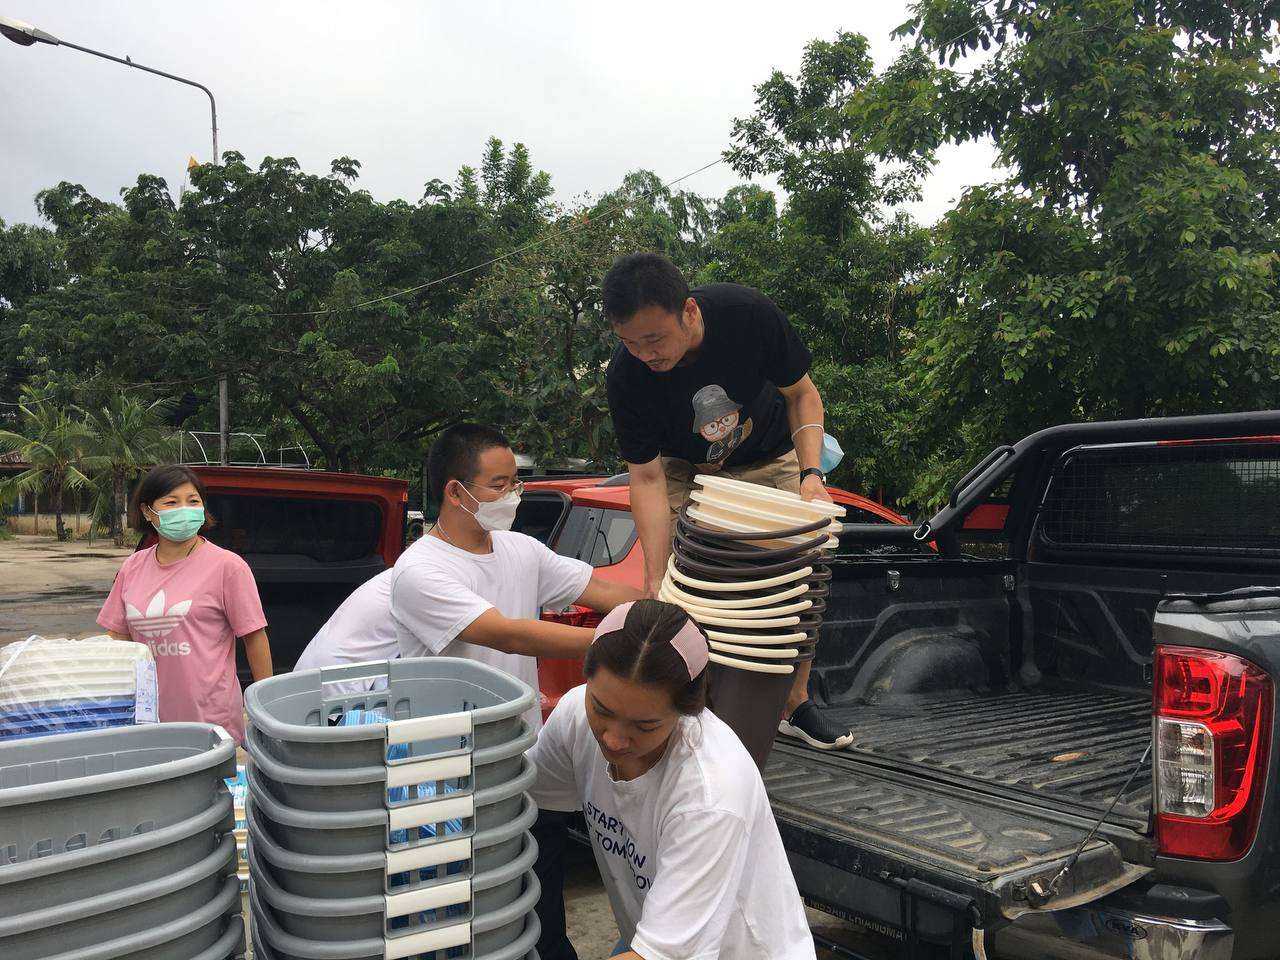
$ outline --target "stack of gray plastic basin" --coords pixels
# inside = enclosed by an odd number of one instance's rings
[[[537,810],[527,792],[536,774],[525,754],[536,735],[521,716],[534,705],[534,690],[501,671],[467,659],[427,658],[361,664],[281,675],[252,685],[246,693],[249,756],[247,814],[253,944],[257,960],[454,960],[536,960],[538,882],[532,868],[538,850],[530,832]]]
[[[235,775],[235,744],[220,728],[205,724],[177,723],[140,725],[0,743],[0,958],[7,960],[225,960],[244,955],[245,943],[236,861],[232,798],[224,780]]]

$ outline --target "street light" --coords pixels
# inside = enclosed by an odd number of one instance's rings
[[[39,30],[29,23],[11,18],[0,16],[0,34],[20,45],[29,46],[37,42],[44,42],[56,45],[60,42],[50,35]]]
[[[211,112],[213,163],[219,163],[216,104],[213,94],[206,86],[195,81],[133,62],[128,56],[122,59],[109,54],[62,40],[24,21],[0,15],[0,34],[18,45],[29,46],[39,43],[67,47],[132,68],[163,77],[200,89],[208,96]],[[227,386],[227,379],[224,374],[219,381],[220,458],[223,465],[228,463],[228,442],[229,436]]]
[[[63,46],[126,66],[176,81],[200,89],[208,96],[211,109],[213,156],[213,163],[219,162],[217,135],[216,103],[212,92],[204,85],[192,80],[134,62],[128,57],[120,58],[58,38],[24,21],[0,15],[0,34],[17,44],[28,47],[40,42],[52,46]]]

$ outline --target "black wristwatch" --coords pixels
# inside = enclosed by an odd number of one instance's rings
[[[817,476],[825,486],[826,480],[825,474],[818,467],[809,467],[800,471],[800,481],[803,482],[808,476],[813,475]]]

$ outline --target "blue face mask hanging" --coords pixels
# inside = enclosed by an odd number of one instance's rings
[[[837,439],[824,431],[820,462],[820,468],[824,475],[829,475],[840,463],[844,456],[844,452]]]
[[[832,436],[824,431],[821,450],[819,467],[824,475],[828,475],[837,467],[844,457],[844,452],[838,441]],[[815,423],[803,425],[792,433],[793,444],[797,435],[803,430],[813,428],[821,428],[821,424]]]

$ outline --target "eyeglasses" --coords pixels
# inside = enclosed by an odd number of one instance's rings
[[[473,482],[460,480],[459,482],[467,486],[480,488],[488,490],[500,496],[504,496],[511,492],[515,492],[516,496],[522,496],[524,489],[524,483],[518,480],[513,483],[505,482],[496,486],[491,485],[479,484]]]

